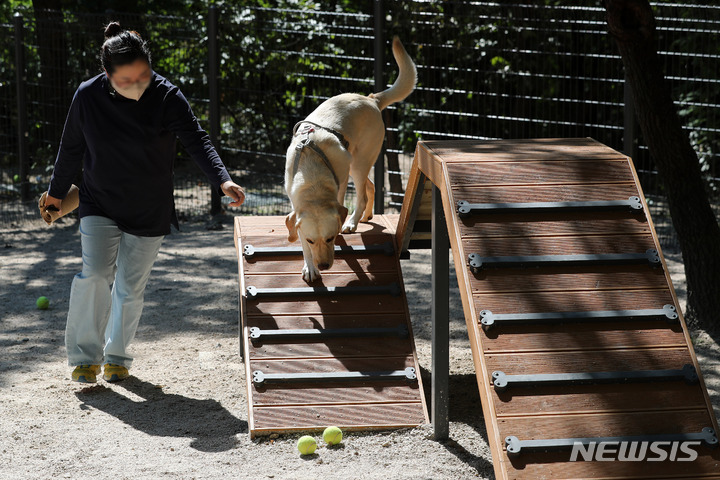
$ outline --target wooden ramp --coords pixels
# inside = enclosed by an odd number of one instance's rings
[[[417,215],[426,177],[437,187],[442,202],[473,355],[484,416],[497,479],[644,478],[720,478],[720,451],[717,447],[717,424],[692,345],[631,159],[588,138],[559,140],[419,142],[398,228],[398,246],[407,248]],[[698,458],[692,461],[669,461],[692,456],[669,446],[674,441],[693,441]],[[636,452],[626,451],[644,461],[617,461],[620,440],[635,442]],[[642,455],[642,442],[664,441],[665,461],[650,450]],[[609,442],[602,462],[587,452],[602,441]],[[570,461],[572,447],[577,442],[589,460]],[[433,398],[448,397],[433,387]]]
[[[428,421],[398,256],[394,247],[394,222],[381,214],[369,224],[361,224],[357,234],[338,236],[334,266],[310,287],[301,279],[302,257],[299,243],[288,244],[284,217],[235,217],[235,241],[238,253],[240,289],[240,340],[245,362],[249,411],[249,426],[251,437],[279,432],[320,430],[332,425],[351,430],[381,429],[414,426]]]

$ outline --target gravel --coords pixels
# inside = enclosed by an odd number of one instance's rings
[[[119,383],[84,386],[71,382],[64,349],[64,330],[71,279],[80,269],[80,240],[75,221],[65,219],[49,228],[40,222],[0,229],[0,466],[0,479],[220,479],[275,479],[334,478],[443,479],[494,478],[460,298],[451,272],[451,317],[450,438],[446,443],[433,440],[431,426],[383,432],[346,433],[342,444],[330,448],[320,445],[315,456],[301,457],[294,446],[300,434],[249,439],[244,371],[238,353],[237,263],[231,225],[209,232],[202,223],[188,223],[165,240],[146,291],[145,311],[132,350],[135,356],[131,379]],[[402,262],[419,358],[429,404],[430,326],[430,251],[413,251],[411,260]],[[716,412],[720,411],[720,347],[710,336],[696,330],[692,336]],[[667,255],[678,292],[685,295],[683,272],[678,256]],[[36,310],[35,301],[42,294],[52,301],[49,310]]]

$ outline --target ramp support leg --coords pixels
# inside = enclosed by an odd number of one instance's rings
[[[432,351],[432,377],[431,414],[435,440],[441,440],[447,439],[449,435],[449,263],[449,240],[446,222],[444,217],[441,194],[437,186],[433,186],[432,195],[432,335],[431,343]]]

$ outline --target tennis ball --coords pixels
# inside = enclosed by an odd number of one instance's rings
[[[19,183],[20,181],[20,176],[16,174],[15,174],[13,178],[14,183]]]
[[[37,308],[43,310],[48,309],[50,302],[48,298],[44,296],[40,296],[36,301],[36,304]]]
[[[325,429],[323,435],[323,440],[330,446],[338,444],[342,441],[342,431],[338,427],[332,426]]]
[[[307,436],[303,436],[298,440],[297,447],[301,455],[309,455],[314,453],[317,447],[317,444],[314,438],[306,435]]]

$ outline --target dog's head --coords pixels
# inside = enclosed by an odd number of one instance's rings
[[[341,230],[348,213],[347,208],[335,202],[335,204],[302,211],[292,211],[286,218],[286,224],[289,233],[288,242],[295,242],[299,239],[307,245],[312,253],[314,266],[319,270],[329,269],[333,265],[335,240]]]

